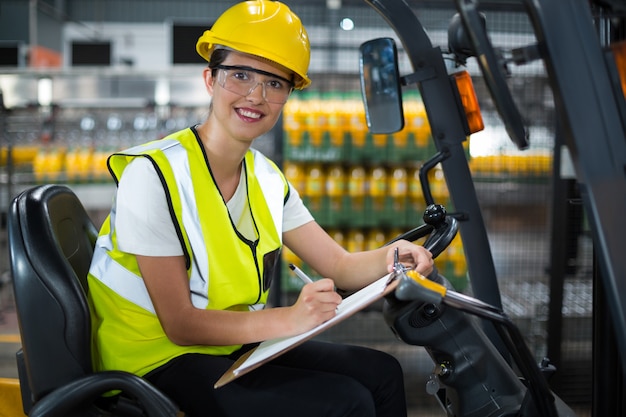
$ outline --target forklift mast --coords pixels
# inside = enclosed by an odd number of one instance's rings
[[[447,156],[440,161],[456,213],[462,216],[459,222],[459,232],[463,241],[473,243],[464,247],[472,289],[475,297],[500,309],[502,305],[493,259],[485,226],[463,145],[467,138],[462,117],[454,117],[453,109],[457,108],[457,101],[440,48],[433,46],[421,23],[406,2],[391,0],[364,0],[374,8],[397,34],[411,63],[414,73],[411,77],[417,83],[426,111],[432,135],[437,151]],[[484,322],[484,331],[503,357],[508,358],[505,346],[491,323]]]

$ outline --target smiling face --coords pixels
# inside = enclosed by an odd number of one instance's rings
[[[224,77],[232,75],[224,70],[207,68],[204,73],[204,78],[207,90],[212,97],[211,111],[208,122],[215,128],[219,129],[220,133],[236,140],[246,142],[249,146],[254,139],[271,130],[277,121],[283,108],[284,104],[268,102],[264,97],[264,86],[258,83],[248,95],[243,95],[224,88]],[[283,79],[289,80],[293,76],[290,72],[282,67],[269,61],[251,55],[230,51],[218,65],[224,67],[245,67],[259,71],[252,73],[255,77],[255,81],[268,84],[265,88],[272,85],[273,77],[265,74],[272,74]]]

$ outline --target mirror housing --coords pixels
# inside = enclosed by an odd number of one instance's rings
[[[402,96],[396,45],[392,38],[378,38],[363,43],[360,47],[360,61],[359,59],[361,88],[365,110],[367,125],[372,134],[388,134],[402,130],[404,126],[404,119],[402,103]]]

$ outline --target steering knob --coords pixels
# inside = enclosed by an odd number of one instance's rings
[[[426,209],[423,216],[423,221],[427,224],[431,225],[436,229],[441,225],[445,223],[446,215],[446,210],[444,206],[439,204],[430,204]]]

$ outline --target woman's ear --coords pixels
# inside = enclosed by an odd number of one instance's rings
[[[206,67],[203,72],[203,77],[205,85],[205,87],[209,95],[212,96],[213,94],[213,90],[215,79],[212,74],[213,74],[212,68]]]

